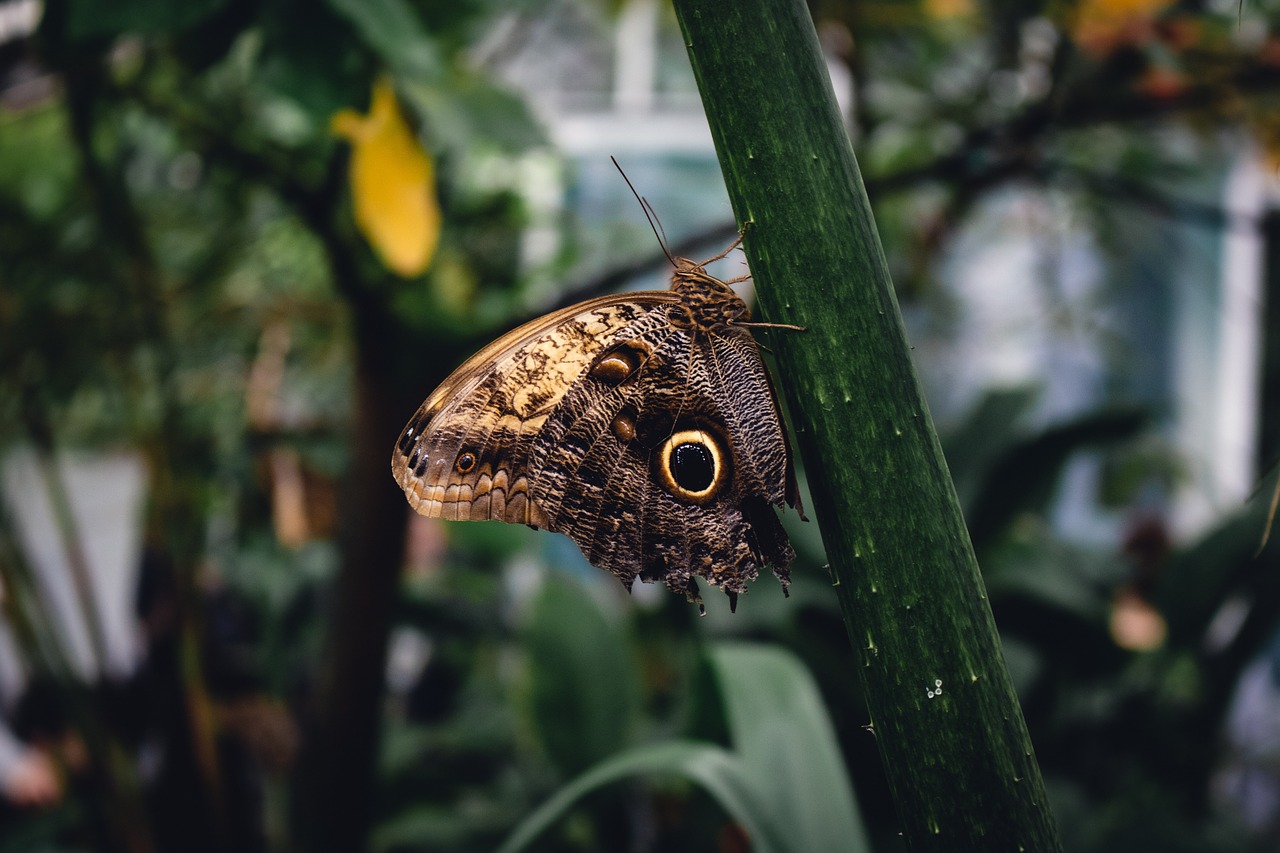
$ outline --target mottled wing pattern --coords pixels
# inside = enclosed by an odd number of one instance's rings
[[[660,325],[674,296],[668,292],[647,292],[595,299],[535,320],[498,339],[463,364],[422,404],[399,437],[393,454],[392,471],[412,507],[422,515],[457,520],[498,520],[549,527],[540,506],[530,499],[530,456],[535,439],[564,395],[601,352],[638,324]]]
[[[736,598],[763,566],[771,566],[786,589],[794,553],[772,506],[799,505],[784,424],[758,348],[747,326],[748,308],[726,283],[707,274],[703,265],[677,258],[672,290],[603,297],[554,313],[510,332],[468,360],[425,401],[400,436],[393,454],[393,472],[415,510],[424,515],[457,520],[494,519],[537,526],[569,535],[593,564],[618,576],[629,589],[635,579],[657,580],[697,601],[699,577]]]
[[[591,563],[616,575],[629,587],[636,577],[661,582],[697,601],[696,576],[736,597],[755,578],[761,565],[770,565],[786,588],[794,553],[771,505],[796,501],[784,429],[758,349],[748,330],[736,326],[713,331],[662,324],[619,343],[605,357],[628,353],[638,368],[625,376],[589,369],[570,390],[535,440],[530,484],[548,529],[562,531],[575,540]],[[723,487],[698,500],[663,480],[659,468],[669,453],[671,437],[693,431],[719,447],[726,470]]]

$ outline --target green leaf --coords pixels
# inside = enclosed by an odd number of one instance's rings
[[[226,0],[192,0],[176,3],[165,0],[69,0],[67,11],[66,31],[68,43],[113,38],[123,34],[156,35],[182,31],[207,18],[226,4]]]
[[[1119,442],[1134,437],[1150,420],[1143,410],[1125,407],[1104,409],[1050,427],[1039,433],[1016,442],[992,462],[965,513],[973,546],[981,553],[1021,512],[1046,510],[1065,464],[1074,453],[1087,447]]]
[[[632,732],[639,707],[639,679],[625,634],[617,621],[609,619],[576,584],[554,575],[548,578],[535,600],[525,638],[530,673],[531,711],[543,745],[557,766],[569,773],[578,773],[624,747]]]
[[[451,805],[446,806],[425,804],[414,807],[378,825],[371,834],[369,846],[374,853],[412,849],[426,850],[450,848],[461,850],[469,839],[465,817],[459,814],[459,810]]]
[[[800,853],[806,849],[790,843],[788,826],[773,822],[757,789],[755,778],[739,758],[721,747],[690,741],[672,741],[631,749],[604,762],[565,785],[549,800],[532,813],[512,834],[499,849],[499,853],[515,853],[526,848],[542,833],[567,813],[574,804],[588,794],[607,785],[641,774],[654,774],[685,777],[705,789],[733,819],[740,823],[750,838],[754,853]]]
[[[292,100],[307,112],[315,126],[328,133],[328,119],[340,109],[364,105],[369,97],[369,81],[373,74],[373,54],[351,37],[351,25],[346,17],[338,15],[331,7],[302,0],[275,0],[261,11],[261,22],[264,44],[261,54],[259,79],[277,93]],[[298,21],[305,18],[306,27],[298,27]]]
[[[546,143],[546,136],[524,100],[478,76],[459,71],[444,82],[401,81],[400,90],[406,99],[421,115],[432,146],[466,152],[482,142],[498,151],[516,153]]]
[[[1018,429],[1035,404],[1039,389],[1028,384],[1011,388],[1003,388],[987,391],[959,423],[941,438],[948,465],[958,496],[967,516],[972,502],[988,480],[987,473],[994,463],[1020,436]]]
[[[1262,607],[1271,607],[1270,601],[1277,595],[1275,561],[1267,558],[1280,550],[1280,539],[1274,530],[1264,548],[1262,538],[1275,479],[1273,474],[1263,480],[1248,503],[1207,532],[1198,540],[1171,555],[1161,572],[1155,602],[1168,621],[1171,645],[1187,648],[1200,647],[1208,630],[1229,598],[1243,594],[1248,598],[1250,613]]]
[[[353,25],[365,43],[395,71],[411,78],[437,79],[443,72],[444,66],[435,43],[430,37],[410,4],[401,0],[326,0],[330,8]]]
[[[771,824],[787,827],[788,842],[797,850],[870,851],[870,846],[831,720],[810,673],[792,654],[778,647],[743,643],[720,643],[707,654],[718,683],[734,749],[756,789],[769,795],[761,799]]]
[[[782,853],[822,850],[864,851],[870,848],[831,722],[812,678],[802,664],[786,651],[768,646],[732,643],[715,646],[708,655],[719,688],[734,748],[732,752],[710,744],[683,740],[639,747],[610,758],[568,783],[521,824],[501,849],[507,853],[524,849],[586,794],[613,782],[640,774],[665,774],[683,777],[703,787],[748,834],[754,851]]]

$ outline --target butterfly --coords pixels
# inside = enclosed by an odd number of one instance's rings
[[[742,237],[726,250],[702,263],[668,255],[674,266],[671,289],[601,296],[545,315],[508,332],[472,356],[429,395],[402,431],[393,450],[392,472],[414,510],[425,516],[456,520],[500,520],[568,534],[592,564],[617,576],[629,590],[637,579],[660,582],[702,607],[697,578],[727,593],[732,608],[762,567],[771,567],[786,593],[795,553],[773,507],[790,505],[803,517],[788,438],[778,401],[751,329],[750,310],[730,286],[750,276],[724,281],[708,273],[705,266],[730,254]]]

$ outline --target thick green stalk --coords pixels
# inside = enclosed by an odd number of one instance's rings
[[[946,465],[911,362],[901,318],[859,171],[839,116],[811,20],[803,0],[674,0],[766,319],[805,327],[805,333],[773,332],[771,337],[830,563],[904,835],[913,850],[1050,851],[1061,848],[1023,718],[1007,674],[985,591]]]

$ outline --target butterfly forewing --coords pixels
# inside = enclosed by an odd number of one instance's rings
[[[580,440],[567,442],[546,461],[548,469],[561,468],[557,514],[550,526],[572,536],[593,564],[615,574],[628,585],[636,576],[661,582],[696,599],[696,576],[734,595],[743,591],[762,565],[772,566],[785,586],[794,554],[770,504],[782,502],[788,493],[789,457],[781,422],[757,349],[745,330],[706,331],[671,329],[641,375],[605,394],[585,380],[567,393],[565,409],[548,420],[547,430],[564,431],[561,418],[580,417],[564,434]],[[692,451],[692,483],[665,475],[663,465],[678,457],[681,448]],[[724,336],[746,336],[746,348],[725,341]],[[617,430],[618,419],[630,419],[632,428]]]
[[[415,510],[423,515],[456,520],[494,519],[547,527],[545,514],[530,498],[529,467],[534,441],[565,392],[591,364],[596,355],[637,320],[660,310],[674,298],[668,292],[646,292],[598,299],[562,310],[513,330],[465,362],[429,396],[401,434],[392,459],[393,474]]]

